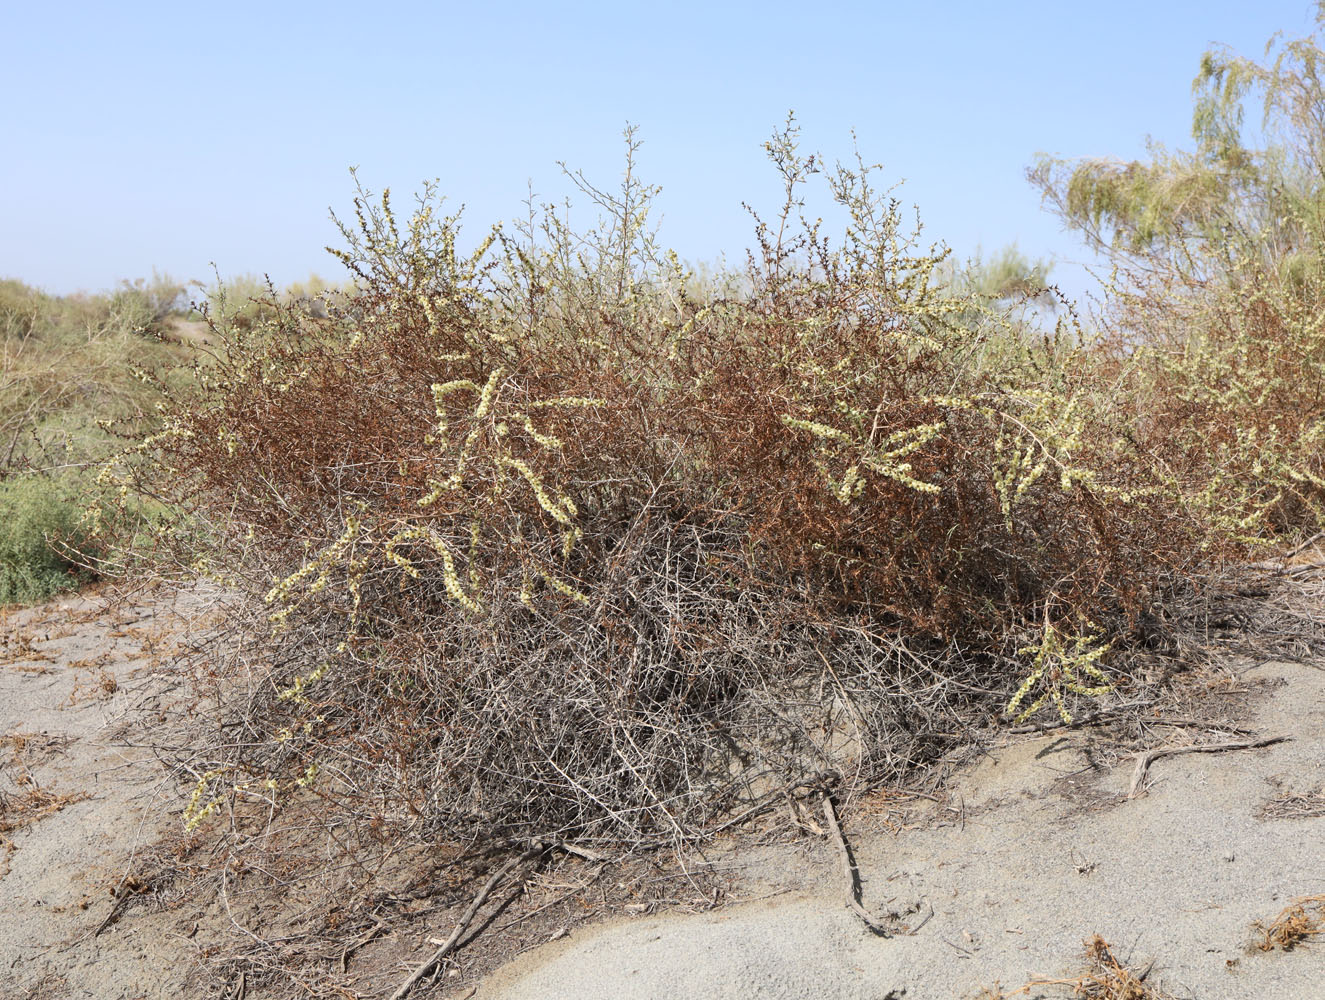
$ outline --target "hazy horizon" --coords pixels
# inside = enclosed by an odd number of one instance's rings
[[[793,108],[803,128],[804,147],[834,159],[851,157],[853,128],[862,152],[921,214],[927,240],[944,240],[960,260],[1016,242],[1027,256],[1057,259],[1052,276],[1073,296],[1088,290],[1078,241],[1045,212],[1022,173],[1039,150],[1065,156],[1142,156],[1147,136],[1175,148],[1189,141],[1190,87],[1201,53],[1217,42],[1258,57],[1272,34],[1307,35],[1314,25],[1309,2],[1125,4],[1069,10],[1037,4],[821,5],[812,14],[781,4],[672,7],[651,17],[641,9],[585,3],[565,12],[522,3],[495,10],[445,4],[390,4],[362,12],[350,5],[228,5],[223,22],[198,9],[147,3],[112,9],[86,4],[11,12],[12,55],[0,72],[11,98],[8,157],[0,164],[0,274],[58,293],[99,290],[161,270],[180,280],[212,280],[212,261],[223,276],[268,273],[279,286],[317,274],[336,281],[342,272],[322,247],[339,243],[327,211],[352,212],[351,165],[373,191],[390,186],[399,205],[433,177],[453,207],[464,203],[470,235],[520,214],[529,182],[540,201],[558,201],[569,192],[557,160],[610,187],[620,174],[621,129],[628,120],[640,129],[640,174],[661,187],[662,241],[691,261],[739,260],[753,230],[742,201],[771,214],[780,194],[759,146]],[[580,222],[594,217],[580,198]]]

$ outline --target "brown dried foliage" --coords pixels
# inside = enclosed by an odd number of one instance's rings
[[[1139,971],[1131,968],[1116,958],[1110,945],[1100,935],[1095,935],[1084,943],[1089,966],[1080,973],[1071,977],[1058,979],[1038,978],[1009,993],[986,989],[978,1000],[1008,1000],[1016,996],[1038,994],[1038,988],[1045,986],[1060,986],[1071,990],[1070,996],[1090,1000],[1170,1000],[1171,995],[1146,982],[1151,969],[1150,965]]]
[[[1325,935],[1325,894],[1298,898],[1285,908],[1267,925],[1258,921],[1253,925],[1263,936],[1263,940],[1257,944],[1261,951],[1283,950],[1288,951],[1318,935]]]

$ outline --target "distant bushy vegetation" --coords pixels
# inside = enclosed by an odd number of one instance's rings
[[[133,442],[159,429],[162,387],[178,392],[193,384],[208,355],[186,334],[199,326],[200,314],[190,300],[188,286],[159,275],[148,281],[127,282],[106,294],[50,295],[13,280],[0,281],[0,490],[0,603],[40,601],[60,590],[78,586],[118,563],[93,534],[115,535],[121,545],[142,540],[144,505],[112,499],[97,478],[105,463]],[[244,277],[203,288],[201,310],[216,312],[227,324],[247,324],[267,310],[267,300],[294,302],[315,313],[330,287],[314,276],[279,293],[258,279]],[[100,525],[100,516],[114,508],[117,525]]]
[[[0,345],[4,361],[0,376],[0,478],[18,471],[66,469],[105,459],[121,446],[107,423],[122,425],[129,432],[153,413],[154,388],[132,377],[132,365],[156,366],[172,361],[171,351],[156,338],[171,315],[187,306],[182,287],[165,279],[126,285],[107,295],[50,296],[15,281],[0,281]]]
[[[1135,164],[1045,162],[1033,173],[1049,201],[1122,267],[1099,331],[1027,311],[1047,295],[1043,272],[1010,253],[965,276],[904,225],[901,207],[860,159],[832,167],[800,150],[792,120],[766,144],[786,197],[771,219],[759,219],[747,268],[698,279],[658,243],[629,131],[626,176],[611,192],[572,175],[602,219],[581,232],[556,213],[491,231],[471,253],[430,188],[407,218],[361,188],[339,257],[353,277],[313,310],[304,299],[271,295],[241,318],[216,310],[217,360],[186,389],[162,385],[163,422],[117,472],[210,539],[202,566],[249,596],[259,624],[243,661],[273,664],[241,710],[247,738],[220,743],[188,810],[194,824],[224,803],[306,786],[363,819],[374,835],[651,838],[697,837],[779,793],[891,781],[960,744],[976,719],[1054,711],[1067,721],[1078,702],[1138,683],[1139,667],[1179,650],[1183,616],[1201,614],[1204,583],[1223,566],[1321,525],[1325,492],[1320,218],[1325,210],[1314,42],[1299,42],[1270,68],[1219,55],[1203,63],[1197,153]],[[1279,144],[1259,152],[1241,147],[1239,109],[1250,87],[1262,87]],[[831,241],[802,201],[817,181],[847,221]]]
[[[126,283],[109,295],[50,296],[13,280],[0,282],[0,474],[0,603],[38,601],[91,580],[94,564],[107,554],[82,516],[101,494],[95,482],[100,463],[119,452],[127,438],[152,430],[157,420],[157,387],[135,376],[135,368],[165,368],[177,366],[182,354],[159,339],[172,318],[188,307],[184,287],[160,276],[150,282]]]
[[[281,290],[269,280],[245,273],[223,280],[219,278],[203,289],[204,295],[203,309],[214,324],[226,329],[247,330],[273,321],[281,307],[297,306],[308,315],[315,318],[326,318],[326,302],[352,291],[353,282],[341,284],[326,281],[316,274],[310,274],[306,280],[293,282]]]
[[[1116,267],[1102,327],[1114,353],[1127,361],[1123,374],[1138,402],[1127,429],[1139,450],[1173,470],[1220,529],[1254,540],[1325,521],[1325,129],[1320,118],[1325,99],[1320,74],[1325,56],[1315,38],[1282,43],[1266,65],[1219,50],[1204,56],[1195,85],[1194,150],[1172,152],[1156,145],[1148,162],[1042,160],[1029,174],[1059,216]],[[1244,119],[1252,97],[1260,104],[1258,120],[1249,128]]]

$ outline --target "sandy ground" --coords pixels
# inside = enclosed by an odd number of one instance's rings
[[[1016,738],[958,774],[943,801],[900,809],[887,802],[857,802],[846,813],[846,831],[864,878],[864,904],[909,931],[876,937],[845,907],[839,858],[828,836],[754,847],[747,839],[709,852],[710,868],[731,873],[733,896],[752,900],[697,913],[640,915],[582,929],[519,956],[479,984],[476,1000],[635,998],[845,998],[911,1000],[973,998],[996,984],[1010,993],[1034,977],[1064,977],[1080,968],[1083,939],[1099,933],[1134,967],[1155,962],[1150,979],[1177,996],[1210,1000],[1325,1000],[1325,939],[1286,953],[1257,951],[1252,921],[1271,918],[1294,897],[1325,893],[1325,669],[1320,665],[1270,663],[1247,667],[1213,683],[1207,701],[1232,726],[1222,734],[1200,727],[1156,726],[1155,743],[1169,745],[1285,735],[1292,739],[1263,749],[1179,755],[1154,761],[1141,796],[1127,797],[1135,764],[1086,731]],[[199,611],[197,594],[176,606],[163,597],[123,607],[92,595],[0,615],[0,1000],[126,999],[204,996],[195,973],[245,933],[217,901],[184,899],[167,884],[137,884],[125,874],[144,870],[143,857],[180,838],[181,793],[144,745],[176,711],[187,692],[170,668],[181,617]],[[379,940],[385,954],[376,985],[334,995],[386,997],[430,947],[417,927],[403,926]],[[452,1000],[471,995],[464,977],[422,986],[414,995]],[[1068,997],[1062,986],[1030,989],[1018,996]],[[268,995],[254,986],[247,1000]]]
[[[864,902],[877,911],[901,910],[916,932],[880,938],[844,906],[841,871],[833,864],[817,866],[810,885],[797,893],[684,918],[646,917],[603,926],[526,954],[483,984],[475,1000],[586,1000],[628,998],[824,998],[938,1000],[972,997],[997,984],[1009,992],[1036,977],[1064,977],[1082,966],[1082,940],[1099,933],[1133,966],[1156,963],[1149,979],[1179,997],[1219,1000],[1309,1000],[1325,997],[1325,940],[1287,953],[1262,953],[1253,946],[1252,920],[1270,920],[1293,897],[1325,893],[1325,797],[1315,817],[1273,816],[1294,796],[1325,792],[1325,668],[1275,662],[1250,669],[1228,687],[1230,695],[1264,684],[1246,726],[1259,735],[1290,735],[1292,740],[1265,749],[1167,757],[1152,764],[1145,794],[1128,800],[1135,760],[1100,763],[1087,736],[1022,738],[957,777],[953,807],[938,807],[920,828],[890,833],[865,818],[848,826],[864,882]],[[767,876],[801,867],[790,848],[763,851],[757,865]],[[1022,995],[1065,997],[1065,989],[1044,987]]]
[[[127,746],[134,725],[154,722],[182,692],[181,682],[170,670],[183,615],[194,609],[163,596],[122,607],[91,594],[0,616],[0,832],[0,872],[0,999],[13,1000],[64,998],[127,1000],[176,996],[200,954],[199,915],[163,911],[153,898],[162,888],[130,880],[144,849],[179,832],[180,798],[150,753]]]

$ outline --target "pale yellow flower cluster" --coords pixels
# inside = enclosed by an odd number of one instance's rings
[[[1035,654],[1030,671],[1006,707],[1007,715],[1016,714],[1024,699],[1042,682],[1043,690],[1030,705],[1015,716],[1015,721],[1021,723],[1038,711],[1046,702],[1052,700],[1064,724],[1070,724],[1072,719],[1064,700],[1064,691],[1097,698],[1113,688],[1097,664],[1112,644],[1098,644],[1098,632],[1065,636],[1047,621],[1040,642],[1018,650],[1021,655]],[[1089,686],[1081,680],[1082,673],[1100,683]]]
[[[915,453],[938,437],[946,427],[946,421],[931,422],[897,430],[880,441],[867,440],[858,442],[847,432],[823,423],[783,415],[781,419],[786,426],[809,433],[819,441],[836,443],[857,451],[856,460],[847,469],[840,481],[835,480],[825,461],[820,462],[832,493],[842,504],[848,504],[863,494],[867,483],[861,469],[881,475],[922,493],[936,494],[941,491],[940,485],[921,480],[912,475],[913,464],[902,460]]]

